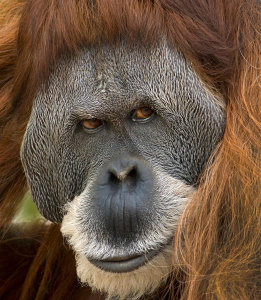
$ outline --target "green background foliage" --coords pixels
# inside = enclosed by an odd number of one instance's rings
[[[36,206],[32,200],[30,193],[28,191],[25,196],[19,209],[15,217],[15,222],[30,222],[41,218],[41,216]]]

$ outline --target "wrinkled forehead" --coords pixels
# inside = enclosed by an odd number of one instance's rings
[[[150,98],[150,102],[167,107],[178,105],[179,99],[189,98],[202,104],[202,101],[212,102],[221,106],[223,104],[207,91],[203,84],[193,70],[189,62],[186,60],[181,52],[175,49],[171,49],[166,42],[159,43],[155,46],[147,47],[139,45],[133,45],[131,46],[121,41],[117,46],[111,46],[105,45],[101,47],[84,48],[77,56],[71,57],[64,57],[61,61],[58,67],[51,77],[51,85],[62,92],[65,98],[70,98],[72,102],[71,104],[80,108],[84,105],[90,112],[103,111],[107,113],[112,111],[116,104],[132,108],[135,102],[140,103]]]

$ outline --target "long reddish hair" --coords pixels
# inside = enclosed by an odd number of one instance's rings
[[[261,292],[261,154],[261,95],[260,91],[261,59],[261,4],[256,0],[97,0],[90,1],[84,0],[2,0],[0,7],[0,226],[8,226],[26,190],[26,182],[19,155],[22,139],[31,110],[33,98],[38,87],[47,81],[50,71],[56,64],[61,54],[66,53],[74,55],[83,47],[105,43],[116,44],[122,37],[132,43],[138,42],[150,45],[165,36],[172,48],[178,47],[183,52],[203,81],[216,93],[222,95],[226,104],[226,127],[224,136],[202,178],[198,189],[182,217],[175,235],[173,267],[173,279],[167,284],[166,289],[177,291],[177,279],[179,292],[171,293],[174,300],[176,294],[182,299],[257,299]],[[53,275],[51,269],[62,245],[62,240],[58,225],[54,224],[48,227],[36,256],[31,265],[21,288],[21,299],[42,299],[48,285]],[[71,284],[66,285],[60,280],[53,289],[54,299],[62,299],[75,280],[71,278]],[[62,277],[68,278],[76,275],[61,268]],[[36,274],[39,281],[37,289],[32,293]],[[44,251],[49,245],[54,249],[50,252]],[[73,256],[69,250],[64,255]],[[0,287],[0,295],[3,294],[4,288]],[[39,277],[40,267],[44,275]],[[75,268],[71,259],[71,269]]]

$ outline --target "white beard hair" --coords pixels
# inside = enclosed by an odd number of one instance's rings
[[[83,199],[80,195],[67,205],[67,212],[64,217],[61,229],[63,236],[67,237],[69,243],[72,247],[76,254],[76,262],[77,274],[82,284],[86,284],[94,290],[104,293],[108,296],[108,299],[117,299],[121,300],[126,299],[138,299],[144,295],[149,295],[156,291],[159,287],[165,283],[173,269],[173,246],[169,244],[158,254],[144,265],[135,270],[130,272],[116,273],[104,271],[92,264],[86,257],[86,250],[92,254],[100,255],[100,250],[104,253],[109,252],[112,256],[115,250],[101,241],[91,239],[87,232],[82,231],[78,216],[82,206]],[[165,194],[170,201],[160,204],[162,210],[169,210],[169,212],[158,226],[163,229],[157,232],[156,227],[151,234],[150,243],[156,243],[163,236],[167,236],[171,232],[174,234],[175,225],[177,225],[177,221],[194,191],[194,188],[170,176],[163,172],[157,172],[157,177],[160,182],[160,192]],[[174,212],[171,206],[171,199],[177,199],[178,202],[174,205]],[[147,241],[138,241],[146,245]],[[138,249],[144,249],[145,246],[142,248],[137,245]]]
[[[104,271],[98,268],[88,261],[88,259],[82,254],[76,254],[77,275],[82,283],[87,283],[92,289],[106,294],[108,298],[106,299],[117,299],[121,300],[128,299],[138,299],[145,294],[147,295],[151,294],[166,282],[172,269],[171,259],[172,261],[172,252],[171,247],[169,247],[148,262],[147,264],[131,272],[123,273],[113,273]]]

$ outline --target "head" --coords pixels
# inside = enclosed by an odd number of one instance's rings
[[[132,46],[121,40],[117,46],[88,47],[83,49],[77,56],[64,56],[50,77],[47,87],[39,90],[34,100],[31,117],[26,130],[21,151],[22,160],[33,198],[42,214],[49,220],[62,223],[62,232],[75,251],[77,258],[77,271],[81,281],[112,296],[139,296],[147,292],[151,292],[166,280],[171,270],[172,248],[174,233],[178,220],[197,185],[206,164],[217,144],[221,140],[225,126],[224,103],[210,92],[193,70],[190,64],[177,49],[171,49],[165,40],[151,47],[145,47],[140,44]]]
[[[19,56],[17,61],[12,102],[16,123],[23,118],[27,121],[21,123],[23,140],[19,147],[24,172],[33,198],[43,216],[52,222],[61,224],[61,232],[75,253],[77,273],[81,282],[114,298],[137,298],[152,293],[165,284],[176,268],[184,273],[183,299],[201,299],[202,295],[213,293],[221,299],[235,299],[242,286],[254,282],[239,262],[234,267],[235,249],[242,249],[240,260],[252,262],[258,247],[255,228],[258,220],[254,218],[260,189],[258,172],[260,154],[259,123],[256,78],[258,67],[249,70],[249,64],[259,66],[258,48],[247,40],[258,36],[247,24],[257,23],[248,16],[254,9],[248,1],[234,0],[224,3],[218,0],[139,1],[65,1],[60,7],[52,0],[28,0],[20,23],[18,39]],[[15,126],[10,122],[6,127],[5,136]],[[225,282],[233,283],[233,298],[230,286],[226,286]],[[236,281],[238,273],[242,281]]]

